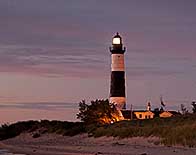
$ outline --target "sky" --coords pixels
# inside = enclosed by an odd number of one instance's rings
[[[146,102],[151,101],[152,107],[159,107],[160,103],[159,99],[162,95],[168,108],[179,109],[180,104],[190,105],[192,100],[196,100],[195,94],[196,90],[196,17],[196,0],[150,0],[146,1],[138,0],[125,0],[121,1],[113,0],[80,0],[2,0],[0,2],[0,103],[7,105],[15,103],[59,103],[76,104],[83,99],[88,101],[96,99],[104,99],[109,97],[111,53],[109,51],[112,39],[116,32],[119,32],[123,39],[123,43],[127,50],[125,54],[126,74],[126,85],[127,109],[131,104],[136,108],[141,107],[145,108]]]

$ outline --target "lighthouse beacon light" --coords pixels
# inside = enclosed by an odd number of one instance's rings
[[[113,44],[121,44],[120,39],[121,38],[113,38]]]

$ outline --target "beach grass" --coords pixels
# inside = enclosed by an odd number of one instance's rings
[[[2,140],[14,137],[21,133],[28,132],[35,133],[35,138],[40,136],[41,134],[48,133],[53,133],[60,134],[66,136],[72,136],[83,133],[88,133],[89,136],[97,137],[106,136],[110,137],[111,136],[120,138],[141,137],[148,137],[152,136],[156,137],[160,137],[162,144],[169,146],[176,145],[180,145],[192,147],[196,147],[196,114],[187,114],[189,115],[167,118],[157,118],[146,120],[126,120],[107,125],[99,125],[95,124],[87,125],[82,122],[77,122],[55,121],[42,120],[40,121],[33,121],[19,122],[9,125],[5,124],[0,127],[0,140]]]
[[[84,124],[81,122],[76,122],[58,121],[54,120],[52,121],[46,120],[36,121],[32,121],[32,120],[30,121],[19,122],[12,124],[3,124],[0,128],[0,140],[2,140],[10,138],[17,136],[21,133],[26,132],[31,132],[36,134],[36,135],[40,134],[39,135],[46,133],[55,133],[64,135],[69,136],[73,136],[77,134],[80,134],[85,132]]]
[[[196,147],[196,115],[191,114],[189,115],[176,117],[166,118],[158,118],[147,120],[142,120],[122,121],[118,122],[111,125],[103,126],[98,128],[91,133],[94,137],[106,136],[110,136],[122,138],[137,137],[147,137],[151,136],[160,137],[162,143],[169,146],[172,145],[180,145],[192,147]]]

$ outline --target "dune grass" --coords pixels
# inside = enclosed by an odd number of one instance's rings
[[[0,140],[2,140],[14,137],[24,132],[37,132],[38,134],[49,133],[55,133],[64,135],[71,136],[85,132],[85,129],[83,123],[79,122],[74,122],[58,121],[54,121],[43,120],[39,121],[32,121],[18,122],[10,125],[6,124],[5,124],[0,127]]]
[[[161,138],[161,143],[169,146],[176,145],[180,145],[192,147],[196,147],[196,115],[191,114],[189,115],[176,117],[166,118],[158,118],[147,120],[141,120],[123,121],[117,122],[113,124],[107,125],[95,125],[97,124],[86,125],[81,122],[74,122],[52,121],[45,120],[39,121],[34,121],[20,122],[9,125],[2,125],[0,128],[0,140],[11,138],[16,136],[24,132],[35,132],[39,131],[39,134],[50,133],[54,133],[61,134],[67,136],[72,136],[83,133],[87,133],[91,136],[97,137],[106,136],[110,136],[122,138],[137,137],[144,137],[155,136]],[[36,138],[40,135],[35,135]]]
[[[196,115],[186,115],[188,116],[183,116],[168,118],[157,118],[149,120],[142,120],[124,121],[118,122],[114,124],[108,126],[104,126],[100,127],[95,130],[93,130],[91,134],[95,137],[106,136],[110,136],[122,138],[135,137],[139,136],[140,137],[145,137],[154,136],[159,137],[163,140],[161,142],[166,145],[180,145],[192,147],[196,147]]]

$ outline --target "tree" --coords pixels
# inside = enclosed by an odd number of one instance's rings
[[[84,99],[79,104],[79,113],[77,114],[77,118],[81,120],[83,122],[87,124],[106,124],[113,122],[118,121],[119,115],[119,113],[114,104],[110,103],[107,99],[105,100],[99,100],[91,101],[91,104],[86,104]]]
[[[192,109],[193,113],[196,113],[196,101],[193,101],[192,104]]]

